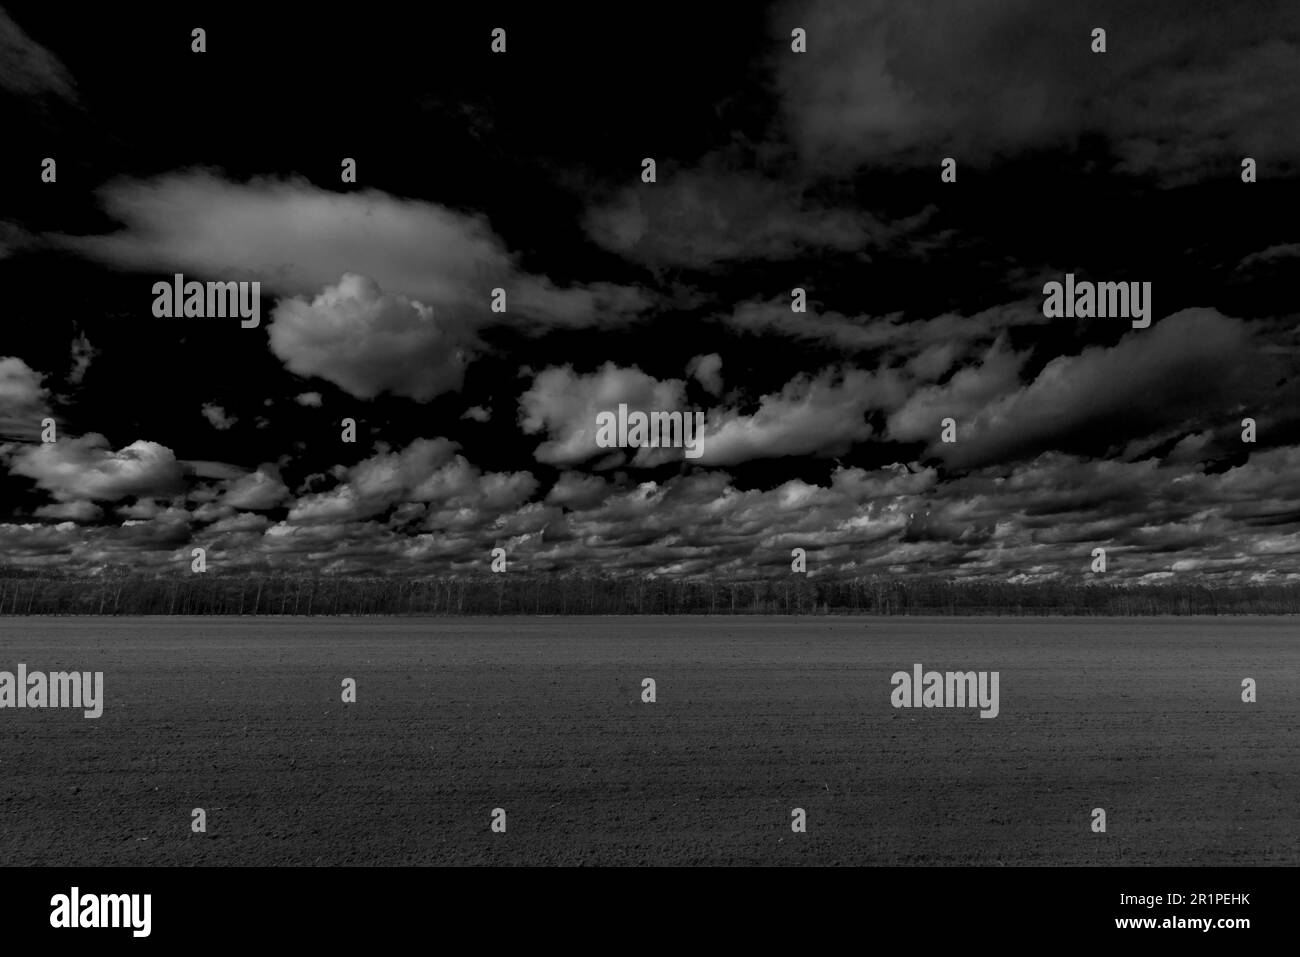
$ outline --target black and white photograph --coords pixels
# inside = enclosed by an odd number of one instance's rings
[[[365,913],[379,883],[414,887],[408,868],[855,868],[855,886],[913,888],[873,906],[902,914],[944,880],[1061,897],[1049,937],[1259,946],[1286,916],[1247,886],[1300,863],[1300,5],[1290,0],[777,0],[770,3],[293,5],[0,3],[0,880],[41,890],[3,918],[58,941],[191,943],[206,936],[169,894],[192,880],[292,895],[293,877],[331,882],[317,905]],[[986,919],[1025,922],[1038,907],[973,897]]]

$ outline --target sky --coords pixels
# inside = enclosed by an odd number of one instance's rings
[[[792,548],[806,549],[809,574],[1037,581],[1094,581],[1093,549],[1107,549],[1107,581],[1199,584],[1300,581],[1300,226],[1300,4],[1185,2],[831,2],[683,4],[560,12],[486,3],[461,13],[378,4],[337,18],[234,6],[75,11],[9,5],[0,15],[0,109],[6,117],[0,192],[0,563],[96,574],[114,569],[184,572],[200,545],[211,569],[418,576],[486,572],[493,547],[505,548],[512,572],[752,578],[789,572]],[[598,446],[597,415],[619,408],[703,413],[699,451]],[[1151,318],[1044,316],[1044,284],[1069,275],[1082,282],[1150,283]],[[260,319],[155,316],[155,282],[260,282]],[[505,53],[492,52],[493,29],[505,29]]]

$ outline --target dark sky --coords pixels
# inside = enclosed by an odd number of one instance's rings
[[[556,10],[484,4],[458,15],[434,5],[380,5],[312,17],[268,5],[80,11],[25,5],[0,13],[0,100],[8,144],[0,154],[0,277],[6,297],[0,356],[0,562],[68,568],[186,568],[194,545],[207,547],[210,567],[420,574],[482,569],[498,544],[520,570],[750,576],[788,566],[792,547],[807,548],[810,572],[1010,579],[1087,578],[1092,548],[1106,547],[1113,581],[1282,581],[1300,577],[1300,295],[1300,5],[1191,3],[841,2],[702,4]],[[596,415],[619,407],[703,412],[702,452],[597,448]],[[261,282],[261,325],[230,318],[155,318],[153,284],[178,272],[193,281]],[[1124,317],[1045,318],[1042,286],[1069,273],[1084,282],[1151,283],[1151,326],[1137,329]],[[492,28],[506,29],[506,53],[490,52]],[[341,182],[342,158],[356,159],[357,183]],[[791,312],[793,288],[807,290],[808,312]],[[506,313],[489,309],[494,287],[507,290]],[[657,182],[641,182],[644,157],[657,160]],[[794,28],[807,30],[807,53],[790,50]],[[1258,182],[1242,182],[1242,158],[1255,159]],[[43,158],[57,160],[56,182],[41,182]],[[356,443],[341,441],[343,418],[356,419]],[[57,442],[40,441],[44,418],[57,422]],[[193,28],[206,30],[206,53],[191,51]],[[956,182],[941,181],[944,157],[957,161]],[[1243,418],[1257,421],[1256,442],[1242,442]],[[1106,53],[1091,51],[1095,27],[1106,29]],[[946,417],[956,420],[956,442],[940,441]]]

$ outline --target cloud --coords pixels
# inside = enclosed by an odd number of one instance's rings
[[[998,305],[966,316],[956,313],[945,313],[934,318],[906,320],[901,314],[878,317],[849,317],[833,311],[813,311],[795,314],[791,308],[791,298],[743,303],[722,320],[733,330],[752,335],[777,336],[827,347],[850,353],[880,350],[898,358],[915,359],[927,349],[946,349],[954,360],[975,342],[993,339],[1001,330],[1049,322],[1042,314],[1041,301],[1019,301]],[[931,352],[928,361],[921,359],[918,371],[937,365],[937,352]]]
[[[60,60],[48,50],[30,38],[4,10],[0,8],[0,63],[4,63],[4,69],[0,71],[0,87],[9,93],[24,96],[49,94],[71,102],[76,101],[75,84],[70,73]]]
[[[113,510],[115,514],[125,519],[137,521],[152,521],[168,514],[177,515],[173,506],[165,502],[160,502],[152,498],[142,497],[137,499],[132,503],[118,506]]]
[[[24,448],[13,455],[10,464],[10,472],[34,479],[38,487],[48,491],[61,503],[77,500],[115,501],[131,495],[143,497],[164,497],[180,490],[183,484],[181,466],[170,449],[153,442],[137,440],[119,451],[113,452],[105,437],[97,433],[89,433],[83,436]]]
[[[229,482],[219,501],[220,505],[243,511],[260,511],[274,508],[281,504],[289,495],[289,490],[282,481],[277,466],[268,463],[260,466],[253,472]]]
[[[262,533],[270,524],[270,520],[265,516],[246,512],[224,516],[211,524],[204,530],[205,537],[210,539],[216,536],[237,535],[241,533],[253,532]]]
[[[1032,383],[993,401],[990,397],[1006,384],[1006,375],[994,375],[987,389],[977,389],[987,404],[976,410],[982,399],[972,392],[963,412],[970,420],[958,423],[958,442],[944,445],[935,439],[929,450],[957,468],[1030,453],[1091,427],[1102,429],[1112,442],[1133,434],[1149,433],[1182,422],[1199,409],[1223,410],[1253,394],[1263,403],[1267,398],[1267,388],[1258,384],[1259,359],[1244,322],[1203,308],[1177,312],[1146,330],[1131,330],[1113,347],[1092,347],[1075,356],[1059,356],[1048,362]],[[923,438],[925,416],[939,413],[942,396],[927,396],[891,417],[891,434],[901,438]],[[961,409],[961,395],[950,395]]]
[[[904,394],[901,377],[890,371],[876,373],[852,369],[839,371],[827,370],[814,377],[803,374],[793,379],[778,393],[763,396],[752,415],[732,409],[711,411],[706,418],[699,463],[703,465],[731,465],[750,460],[797,455],[832,456],[844,454],[854,443],[867,439],[873,430],[865,417],[869,411],[898,403]]]
[[[1263,250],[1244,256],[1236,268],[1240,270],[1247,270],[1260,265],[1271,265],[1300,257],[1300,243],[1293,243],[1289,244],[1276,244],[1268,247]]]
[[[34,243],[33,236],[23,228],[12,222],[0,220],[0,259],[6,258],[16,252],[29,247]]]
[[[588,210],[583,225],[596,244],[651,267],[682,266],[703,270],[725,262],[747,259],[782,260],[821,250],[858,254],[897,232],[865,212],[840,206],[824,206],[807,198],[795,181],[770,179],[747,169],[732,168],[718,155],[706,158],[698,169],[660,170],[658,184],[629,186],[604,203]]]
[[[680,380],[659,381],[635,368],[622,368],[609,361],[597,371],[589,374],[575,373],[571,366],[551,367],[537,373],[530,388],[520,397],[519,422],[526,435],[544,433],[547,437],[535,451],[536,460],[548,464],[566,466],[584,462],[604,452],[596,443],[596,418],[599,412],[616,412],[621,403],[645,412],[685,410],[684,382]]]
[[[397,505],[422,503],[451,512],[465,511],[478,515],[495,514],[526,502],[538,486],[535,478],[527,472],[499,473],[481,471],[456,452],[456,443],[441,438],[416,440],[400,452],[383,451],[345,470],[341,483],[329,491],[305,495],[290,506],[289,523],[312,524],[360,520],[379,516]],[[421,512],[417,509],[408,510],[408,520]],[[438,527],[436,518],[430,516],[431,527]]]
[[[103,511],[100,507],[91,502],[84,500],[71,501],[48,504],[37,508],[34,513],[36,517],[56,519],[61,521],[92,522],[102,517]]]
[[[599,476],[567,471],[562,473],[546,497],[547,502],[554,505],[583,510],[590,508],[598,504],[614,491],[613,487]]]
[[[727,466],[756,459],[808,454],[819,456],[839,455],[872,434],[865,415],[874,409],[891,408],[904,401],[905,380],[894,371],[871,372],[848,368],[795,377],[778,393],[761,396],[754,412],[719,406],[704,413],[704,427],[696,441],[701,452],[699,465]],[[696,412],[685,403],[684,383],[680,380],[659,381],[635,368],[620,368],[609,362],[592,374],[578,374],[570,366],[544,369],[520,399],[520,424],[526,434],[546,433],[547,438],[534,453],[538,461],[561,466],[579,465],[605,453],[597,468],[620,464],[643,468],[678,460],[683,456],[677,449],[640,449],[612,455],[596,445],[596,416],[602,412],[616,412],[620,403],[632,410]]]
[[[295,396],[295,400],[298,404],[306,407],[319,408],[322,404],[322,397],[319,392],[309,391]]]
[[[486,473],[464,459],[445,439],[420,439],[400,451],[381,450],[355,466],[337,469],[338,487],[302,497],[281,523],[223,506],[189,513],[174,499],[143,498],[118,509],[122,525],[77,525],[94,514],[84,498],[41,508],[39,517],[75,519],[57,524],[0,524],[0,548],[9,560],[27,564],[161,568],[183,559],[193,521],[209,522],[203,540],[221,552],[223,567],[296,567],[306,556],[321,573],[414,574],[482,571],[485,541],[507,544],[516,570],[558,573],[595,568],[612,573],[737,577],[788,572],[790,548],[807,548],[811,577],[837,573],[895,578],[923,575],[960,578],[1084,581],[1095,545],[1107,546],[1110,579],[1119,582],[1183,576],[1198,582],[1300,578],[1300,510],[1295,506],[1294,477],[1300,466],[1300,446],[1253,452],[1249,464],[1212,474],[1192,464],[1092,460],[1053,450],[1026,461],[941,476],[939,469],[908,463],[877,469],[838,467],[820,484],[794,478],[769,488],[741,488],[719,469],[692,470],[657,483],[563,472],[542,501],[532,501],[538,486],[527,473]]]
[[[387,291],[433,308],[440,322],[508,323],[532,334],[556,327],[573,328],[621,323],[649,304],[640,291],[603,282],[560,288],[547,279],[522,272],[484,217],[455,211],[434,203],[402,198],[371,189],[342,193],[320,189],[301,179],[255,178],[244,184],[229,182],[210,170],[170,173],[148,181],[118,180],[100,191],[106,210],[126,227],[108,235],[48,237],[53,243],[118,266],[158,273],[182,272],[228,280],[260,281],[264,292],[303,297],[337,283],[345,273],[365,276]],[[492,288],[506,288],[510,310],[499,316],[488,311]]]
[[[573,477],[563,483],[567,491],[555,499],[577,498],[579,490],[589,492],[578,505],[568,507],[558,534],[553,523],[539,541],[528,543],[528,568],[565,568],[581,562],[616,571],[663,574],[752,576],[756,570],[788,568],[790,547],[802,546],[840,562],[844,557],[886,554],[907,526],[906,510],[936,484],[935,471],[839,469],[824,487],[794,479],[769,490],[736,488],[725,474],[716,470],[687,472],[662,483],[644,482],[616,487],[589,477]]]
[[[722,360],[719,354],[713,353],[706,355],[698,355],[689,360],[686,368],[687,374],[695,379],[712,395],[717,396],[721,394],[723,386],[721,375]]]
[[[1274,165],[1295,167],[1300,157],[1300,129],[1291,119],[1300,112],[1300,9],[1289,3],[1263,3],[1248,18],[1216,3],[1163,0],[1135,5],[1119,0],[1091,0],[1045,10],[1029,0],[972,0],[958,4],[929,0],[900,4],[882,0],[827,0],[786,4],[773,14],[773,29],[788,38],[791,22],[808,30],[809,54],[779,57],[774,61],[783,117],[806,162],[820,169],[845,171],[867,163],[903,163],[937,167],[938,158],[950,154],[961,164],[984,165],[995,157],[1058,147],[1073,149],[1086,136],[1103,136],[1124,172],[1156,174],[1168,181],[1231,173],[1241,155],[1267,156]],[[1107,53],[1091,53],[1091,30],[1098,25],[1109,29]]]
[[[482,406],[472,406],[465,411],[460,418],[467,419],[482,423],[489,421],[491,417],[490,411]]]
[[[204,460],[184,460],[182,464],[187,474],[202,478],[222,480],[231,480],[239,478],[246,474],[246,469],[228,463]]]
[[[72,385],[80,385],[92,361],[98,352],[91,344],[83,332],[72,341],[71,350],[72,367],[67,378],[68,383]]]
[[[22,359],[15,357],[0,357],[0,437],[27,440],[32,440],[38,437],[41,431],[41,420],[51,415],[49,407],[49,391],[41,385],[43,376],[28,366]]]
[[[238,419],[228,415],[222,407],[214,403],[205,403],[201,408],[201,412],[214,429],[221,431],[229,430],[237,423]]]
[[[1000,338],[988,349],[980,363],[960,369],[945,384],[926,387],[912,393],[902,407],[893,412],[888,419],[888,437],[897,441],[935,440],[939,434],[941,419],[950,416],[959,422],[959,436],[965,422],[982,410],[991,400],[1018,389],[1020,385],[1019,373],[1029,355],[1010,351],[1005,339]]]
[[[400,294],[384,293],[375,281],[359,275],[345,274],[335,286],[328,287],[310,302],[293,297],[275,305],[269,327],[270,348],[292,373],[324,378],[357,398],[370,399],[383,392],[425,402],[444,392],[460,390],[475,339],[464,325],[438,317],[434,308]]]

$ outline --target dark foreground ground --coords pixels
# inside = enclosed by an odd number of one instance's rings
[[[307,864],[1300,864],[1300,621],[1293,619],[813,619],[721,618],[354,619],[0,618],[0,669],[105,671],[105,714],[87,721],[78,710],[0,710],[0,864]],[[981,720],[975,710],[894,710],[889,675],[918,661],[935,670],[999,670],[1001,715]],[[808,833],[790,832],[792,807],[807,809]],[[1241,703],[1243,677],[1258,681],[1258,704]],[[343,677],[357,679],[358,703],[339,700]],[[657,703],[640,702],[643,677],[657,679]],[[1092,808],[1107,809],[1107,833],[1090,831]],[[207,811],[207,834],[191,833],[191,809]],[[507,833],[489,831],[494,807],[507,810]]]

